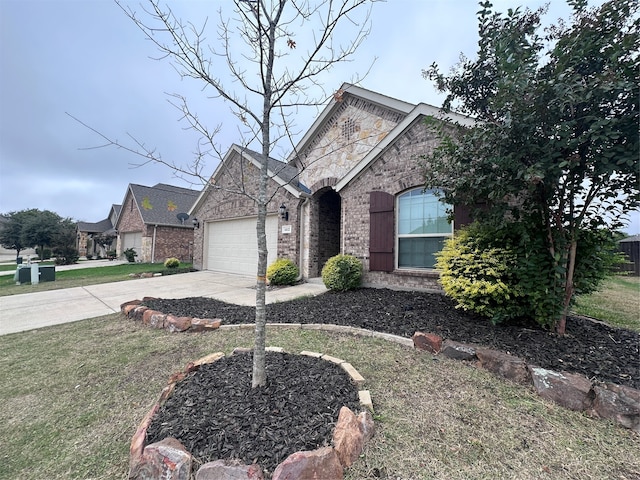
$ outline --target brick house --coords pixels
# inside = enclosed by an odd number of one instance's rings
[[[115,247],[115,241],[107,242],[103,244],[97,240],[101,238],[106,239],[112,238],[115,240],[116,234],[115,226],[122,206],[113,204],[107,218],[98,222],[77,222],[77,247],[79,256],[93,256],[106,257],[108,251]]]
[[[438,109],[425,104],[414,105],[345,83],[284,162],[268,159],[270,201],[266,226],[269,264],[278,257],[288,257],[298,265],[304,278],[319,277],[324,264],[331,256],[341,253],[354,255],[364,263],[364,285],[416,288],[436,288],[438,275],[434,270],[434,255],[458,225],[469,222],[463,209],[454,209],[455,221],[449,224],[447,208],[436,197],[433,191],[424,191],[419,157],[434,147],[435,139],[425,126],[424,117],[443,113]],[[265,160],[260,154],[234,144],[189,212],[202,226],[194,231],[194,268],[255,275],[257,269],[256,224],[256,207],[251,198],[234,193],[241,178],[246,192],[255,193],[260,167]],[[471,124],[471,119],[451,113],[448,118],[463,124]]]
[[[194,223],[187,213],[199,195],[199,191],[163,184],[158,184],[152,187],[129,183],[116,224],[117,238],[117,255],[121,256],[124,250],[132,248],[137,252],[136,261],[154,263],[164,262],[168,257],[175,257],[185,262],[190,262],[193,256],[193,237]]]

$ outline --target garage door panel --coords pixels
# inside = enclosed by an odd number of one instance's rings
[[[257,271],[258,255],[256,232],[257,217],[212,222],[207,223],[207,250],[204,255],[207,260],[206,269],[230,273],[249,275],[255,275]],[[277,237],[278,219],[277,215],[267,216],[266,223],[268,258],[268,265],[277,258]]]

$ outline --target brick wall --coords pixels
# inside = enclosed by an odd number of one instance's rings
[[[438,289],[438,274],[432,271],[416,270],[397,270],[391,273],[379,272],[369,272],[369,191],[383,191],[395,196],[408,189],[424,185],[424,181],[419,162],[419,156],[424,154],[435,146],[435,139],[424,126],[422,121],[418,120],[368,167],[364,172],[341,191],[343,215],[343,253],[351,254],[362,260],[364,269],[363,282],[368,285],[372,284],[400,288],[425,289]]]
[[[194,268],[202,269],[204,264],[206,223],[211,221],[251,216],[256,216],[258,212],[256,202],[247,196],[236,192],[242,187],[249,195],[257,195],[260,172],[258,168],[247,160],[242,160],[236,155],[226,161],[214,184],[210,186],[203,204],[193,214],[200,222],[200,228],[194,231]],[[278,256],[289,258],[300,266],[299,231],[300,206],[304,200],[295,197],[273,181],[269,181],[267,191],[271,199],[267,207],[267,214],[277,213],[280,205],[284,203],[288,210],[289,216],[288,220],[279,218],[278,231]],[[290,226],[291,233],[282,233],[282,226]]]
[[[167,258],[174,257],[183,262],[190,262],[193,254],[193,250],[194,232],[192,228],[158,226],[156,231],[155,242],[155,249],[152,245],[152,260],[156,263],[163,263]],[[154,230],[151,225],[150,230]]]

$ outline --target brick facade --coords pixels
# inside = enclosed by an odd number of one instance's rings
[[[288,207],[289,221],[280,220],[278,235],[278,256],[290,258],[297,264],[305,278],[320,276],[321,269],[328,258],[338,253],[355,255],[364,263],[364,284],[409,289],[438,289],[438,274],[432,270],[389,268],[389,272],[369,271],[370,195],[372,191],[386,192],[394,198],[410,189],[423,186],[424,179],[420,157],[434,148],[436,140],[424,124],[424,116],[435,114],[437,109],[424,105],[415,106],[356,88],[343,95],[342,99],[331,103],[313,126],[313,130],[296,149],[298,155],[288,161],[300,171],[299,180],[309,191],[290,192],[271,181],[269,191],[275,192],[268,207],[269,212],[276,212],[282,202]],[[247,192],[257,192],[258,168],[237,154],[224,160],[224,170],[216,173],[214,188],[209,188],[207,196],[194,212],[202,222],[257,215],[255,203],[249,199],[229,192],[238,188],[237,179],[242,179]],[[194,266],[202,269],[206,246],[202,227],[195,233]],[[284,234],[281,229],[285,225],[292,227],[290,233]]]

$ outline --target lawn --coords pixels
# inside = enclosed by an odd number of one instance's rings
[[[13,276],[0,276],[0,296],[28,293],[104,283],[131,280],[130,274],[168,272],[162,263],[125,263],[109,266],[80,268],[72,270],[56,270],[55,276],[56,280],[52,282],[41,282],[36,285],[27,284],[16,285]],[[181,263],[177,271],[187,271],[191,268],[191,264]]]
[[[589,295],[578,296],[574,310],[578,314],[596,318],[612,325],[631,329],[640,332],[640,277],[634,276],[616,276],[608,279],[603,283],[599,291]]]
[[[403,479],[484,479],[488,478],[547,479],[628,479],[640,477],[640,437],[629,430],[564,409],[538,398],[530,389],[508,383],[472,365],[434,356],[378,339],[333,334],[311,330],[268,329],[268,344],[282,347],[291,352],[311,350],[346,359],[364,376],[375,406],[376,434],[358,462],[347,473],[346,479],[384,478]],[[235,346],[252,346],[252,330],[221,330],[205,334],[174,334],[147,328],[117,315],[109,316],[0,337],[0,369],[3,378],[0,393],[0,478],[10,480],[42,478],[71,479],[103,479],[126,478],[129,441],[142,417],[151,407],[171,373],[182,369],[187,362],[216,351],[230,352]]]

